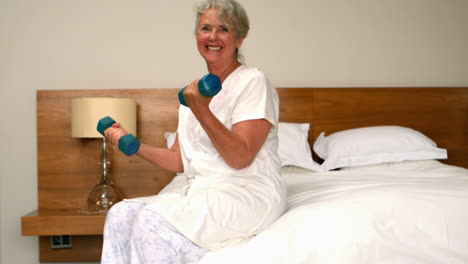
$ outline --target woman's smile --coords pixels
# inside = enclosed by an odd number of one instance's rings
[[[208,49],[212,51],[218,51],[223,47],[217,46],[208,46]]]

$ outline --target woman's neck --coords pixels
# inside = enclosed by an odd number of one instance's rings
[[[225,65],[208,65],[208,71],[213,74],[217,75],[221,80],[223,82],[229,75],[231,73],[238,67],[242,64],[239,61],[235,60],[230,63]]]

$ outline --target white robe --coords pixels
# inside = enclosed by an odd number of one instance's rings
[[[279,101],[276,91],[270,84],[266,76],[256,68],[241,65],[223,81],[222,89],[210,103],[210,109],[221,122],[229,129],[238,122],[255,119],[265,119],[273,125],[268,137],[251,165],[245,169],[237,170],[228,166],[216,150],[205,132],[189,108],[181,105],[179,111],[179,126],[177,132],[185,172],[177,177],[174,181],[156,196],[141,198],[152,203],[147,207],[156,211],[166,219],[179,231],[199,246],[212,250],[237,243],[256,234],[265,228],[281,215],[286,207],[286,187],[280,173],[280,161],[277,153],[278,143],[277,133],[279,109]]]

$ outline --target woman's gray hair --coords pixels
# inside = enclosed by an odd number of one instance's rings
[[[195,7],[196,14],[195,33],[196,33],[200,18],[203,13],[210,9],[214,9],[218,11],[218,16],[221,21],[228,27],[234,29],[238,38],[246,38],[248,34],[250,28],[249,21],[247,14],[244,8],[237,1],[233,0],[206,0]],[[239,61],[243,62],[243,57],[237,49],[237,57]]]

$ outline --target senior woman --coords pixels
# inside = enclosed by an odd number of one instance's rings
[[[279,107],[278,97],[265,74],[259,70],[242,63],[239,50],[249,30],[249,20],[242,6],[234,0],[209,0],[197,6],[196,27],[196,39],[199,52],[207,64],[208,72],[216,75],[222,80],[222,91],[213,98],[202,96],[198,90],[198,80],[192,81],[185,90],[184,95],[188,107],[180,105],[178,127],[175,142],[169,149],[157,148],[142,144],[137,154],[155,165],[179,174],[177,184],[172,183],[157,195],[125,200],[113,206],[108,213],[105,224],[102,263],[181,263],[198,261],[209,250],[214,250],[238,243],[255,235],[267,227],[285,211],[286,188],[280,173],[280,161],[277,153],[278,141],[277,135]],[[114,147],[118,146],[118,140],[127,133],[118,123],[104,132]]]

